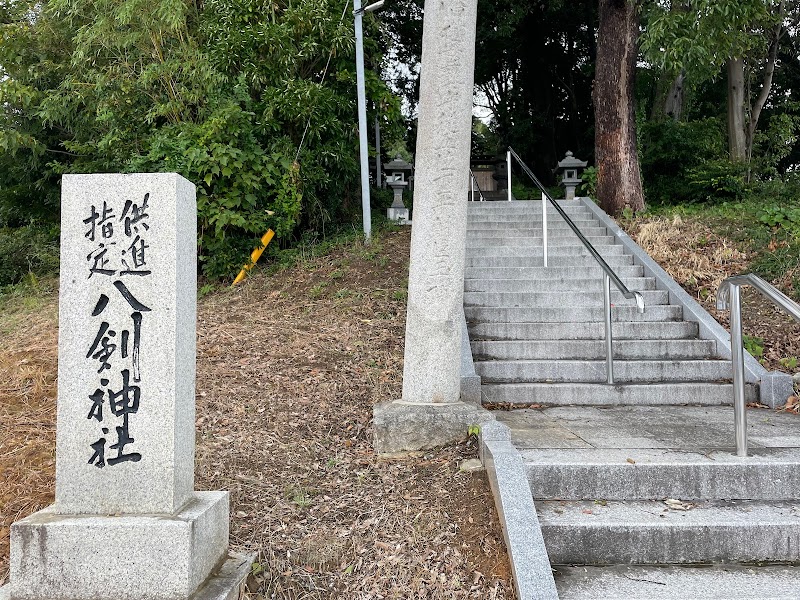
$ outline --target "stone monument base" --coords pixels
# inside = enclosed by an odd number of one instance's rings
[[[429,449],[454,443],[468,438],[470,427],[495,420],[495,415],[481,407],[461,402],[449,404],[420,404],[397,401],[377,404],[373,407],[374,446],[377,453],[381,455],[388,455]]]
[[[11,546],[10,583],[0,591],[0,600],[187,600],[206,584],[210,574],[227,570],[229,581],[232,565],[228,565],[229,499],[227,492],[195,492],[191,500],[175,515],[60,515],[51,506],[13,524],[11,530]]]
[[[387,209],[387,219],[394,222],[397,222],[402,225],[409,225],[412,223],[409,219],[409,209],[403,208],[391,207]]]

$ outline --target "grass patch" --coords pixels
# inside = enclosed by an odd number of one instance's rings
[[[676,206],[663,206],[651,208],[638,219],[651,216],[692,221],[706,227],[713,233],[735,243],[735,250],[747,257],[741,273],[752,272],[773,283],[796,300],[800,300],[800,224],[794,221],[797,210],[778,206],[769,198],[751,198],[738,202],[725,202],[718,204],[700,204]],[[689,242],[701,249],[710,243],[706,237],[695,237]]]

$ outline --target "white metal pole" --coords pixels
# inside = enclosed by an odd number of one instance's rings
[[[470,193],[470,201],[474,203],[474,190],[475,192],[474,185],[474,177],[471,171],[470,173],[470,184],[471,188]]]
[[[362,210],[363,228],[366,242],[371,239],[371,216],[369,178],[366,103],[364,67],[362,12],[362,0],[354,0],[356,49],[357,89],[358,103],[359,133],[362,198]]]
[[[608,384],[614,384],[613,357],[613,342],[612,325],[611,302],[610,277],[607,273],[604,273],[603,283],[604,299],[605,335],[606,357],[606,371]]]
[[[543,266],[548,268],[548,237],[547,214],[547,199],[546,195],[542,192],[542,221],[543,243]]]
[[[512,166],[511,162],[512,158],[510,149],[507,153],[507,186],[508,202],[512,201],[512,196],[511,183],[512,179],[511,170],[511,166]]]
[[[734,406],[735,428],[735,439],[737,456],[744,457],[748,455],[747,422],[745,391],[744,354],[742,339],[741,304],[741,294],[739,285],[733,283],[730,287],[730,315],[731,345],[733,373]]]

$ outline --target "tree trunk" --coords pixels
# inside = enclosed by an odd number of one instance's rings
[[[674,79],[666,98],[665,105],[665,112],[666,116],[670,117],[675,121],[679,121],[681,116],[684,98],[684,84],[686,76],[684,70]]]
[[[783,19],[785,7],[785,2],[783,1],[779,4],[778,22],[774,31],[764,72],[761,91],[751,111],[750,120],[747,126],[746,135],[746,153],[748,165],[751,161],[752,157],[753,143],[761,112],[766,104],[770,96],[774,74],[783,26]],[[750,171],[748,167],[748,181],[750,176]]]
[[[730,160],[737,162],[744,162],[746,158],[745,115],[744,108],[745,96],[744,63],[743,59],[730,59],[727,64],[728,80],[728,128],[729,150]]]
[[[599,0],[599,22],[596,73],[593,94],[596,132],[595,145],[598,174],[597,194],[601,207],[612,215],[620,215],[626,206],[637,212],[645,207],[637,150],[634,87],[638,48],[639,20],[635,2],[631,0]]]

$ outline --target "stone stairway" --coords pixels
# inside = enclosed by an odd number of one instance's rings
[[[511,441],[521,452],[560,598],[800,598],[800,575],[785,567],[732,566],[800,561],[800,503],[795,506],[800,475],[800,432],[792,415],[751,412],[749,428],[751,457],[738,459],[733,450],[731,365],[720,357],[716,341],[699,339],[698,323],[683,320],[682,307],[669,305],[669,294],[648,277],[585,206],[578,201],[560,204],[630,289],[643,293],[647,310],[640,315],[632,302],[612,293],[616,385],[605,384],[602,272],[552,206],[548,214],[549,268],[542,268],[541,202],[469,204],[464,302],[476,371],[482,378],[483,404],[509,410],[497,412],[497,418],[511,429]],[[757,384],[748,384],[749,400],[758,400]]]
[[[484,402],[523,407],[532,404],[559,405],[589,404],[593,405],[702,403],[714,406],[729,402],[732,396],[730,362],[717,357],[715,341],[697,339],[698,324],[682,321],[682,307],[669,305],[669,292],[656,289],[655,278],[643,277],[643,271],[586,208],[575,202],[561,202],[566,212],[629,288],[643,293],[647,309],[640,315],[632,300],[625,300],[618,291],[612,290],[612,318],[615,322],[615,378],[620,385],[606,386],[604,341],[602,271],[552,207],[548,213],[549,243],[549,268],[542,267],[541,207],[539,202],[471,203],[469,209],[464,302],[477,373],[482,377]],[[755,401],[756,389],[750,385],[748,392]]]

